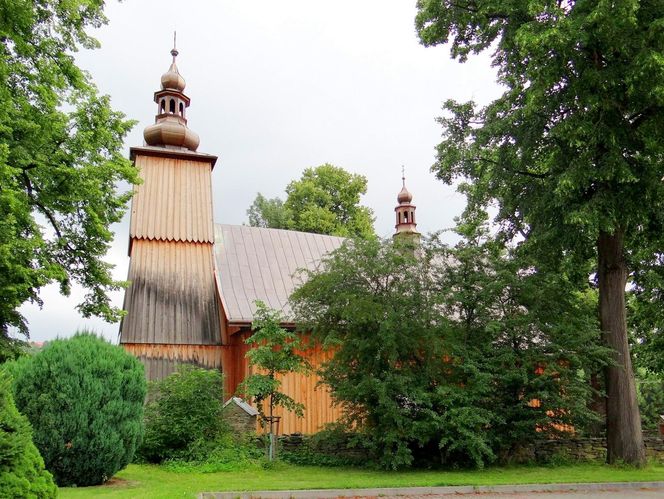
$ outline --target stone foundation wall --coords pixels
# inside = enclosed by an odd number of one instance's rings
[[[359,463],[367,461],[369,454],[367,450],[359,447],[351,447],[344,439],[327,440],[323,442],[315,439],[315,436],[299,434],[285,435],[279,437],[279,450],[287,452],[306,451],[343,460],[349,463]]]
[[[499,461],[520,463],[531,462],[547,463],[558,459],[577,461],[599,460],[604,461],[606,457],[606,438],[573,438],[566,439],[549,440],[538,442],[531,446],[521,448],[513,454],[499,457]],[[368,454],[364,449],[348,447],[343,441],[327,442],[313,444],[312,436],[299,434],[279,436],[279,442],[280,450],[287,451],[308,450],[319,454],[343,457],[348,459],[361,461],[367,459]],[[660,462],[664,462],[664,437],[644,433],[644,441],[647,457]]]
[[[572,460],[606,460],[606,438],[579,438],[577,439],[567,439],[551,440],[539,442],[533,446],[532,451],[531,459],[540,462],[546,462],[557,456],[566,457]],[[660,437],[648,435],[644,435],[644,441],[647,457],[664,463],[664,439]]]

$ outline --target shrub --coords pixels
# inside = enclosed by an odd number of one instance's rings
[[[142,436],[143,406],[146,392],[143,366],[138,360],[117,347],[89,333],[77,333],[74,337],[64,340],[54,340],[35,356],[22,358],[11,367],[15,380],[14,386],[17,407],[25,414],[33,427],[35,444],[43,456],[46,467],[54,476],[59,486],[84,486],[102,484],[131,461]]]
[[[7,498],[21,498],[25,497],[52,498],[56,497],[57,489],[50,474],[44,468],[44,463],[37,449],[32,441],[32,434],[30,426],[26,418],[18,412],[11,395],[9,378],[0,372],[0,497]]]
[[[212,440],[197,440],[188,447],[186,455],[180,458],[166,461],[165,466],[168,470],[178,472],[188,472],[192,471],[206,473],[210,473],[245,470],[250,469],[261,469],[263,462],[264,452],[257,446],[255,441],[245,435],[239,437],[226,432],[221,432]]]
[[[376,467],[375,463],[371,460],[370,443],[368,436],[364,434],[349,431],[340,423],[330,423],[322,430],[312,435],[303,435],[298,438],[294,435],[282,438],[283,449],[280,453],[282,460],[292,464],[318,466],[339,466]],[[295,445],[286,443],[286,438],[300,443]]]
[[[149,462],[158,463],[168,459],[197,460],[200,456],[202,443],[207,442],[211,445],[225,429],[221,416],[223,396],[222,376],[220,372],[183,365],[176,372],[161,380],[151,383],[148,398],[149,402],[145,410],[145,436],[139,452],[140,457]]]
[[[638,398],[642,422],[642,428],[647,431],[654,432],[658,431],[658,426],[660,419],[660,415],[664,414],[664,377],[647,373],[642,371],[637,378],[637,386]]]

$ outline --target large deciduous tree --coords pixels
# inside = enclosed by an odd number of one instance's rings
[[[76,66],[72,54],[79,48],[94,48],[98,43],[85,32],[104,24],[103,3],[84,0],[31,2],[22,1],[0,1],[0,191],[0,345],[7,349],[9,327],[15,327],[27,335],[27,323],[17,309],[27,300],[41,304],[38,290],[48,283],[57,282],[65,295],[73,282],[82,285],[88,292],[78,309],[84,316],[98,315],[108,320],[119,319],[119,311],[110,305],[106,291],[118,288],[119,284],[111,278],[110,265],[102,260],[112,239],[109,225],[120,220],[130,194],[118,193],[118,181],[136,182],[136,170],[121,154],[123,139],[133,124],[111,109],[108,97],[100,96],[87,74]]]
[[[595,257],[601,325],[605,342],[613,351],[614,364],[606,368],[608,460],[643,464],[645,459],[626,324],[625,289],[634,256],[642,257],[645,248],[654,256],[664,221],[664,60],[661,55],[664,48],[664,2],[627,0],[614,2],[580,1],[419,0],[416,24],[423,45],[450,43],[452,56],[463,61],[471,54],[491,49],[500,84],[506,88],[502,96],[480,110],[472,103],[446,102],[447,115],[439,120],[445,129],[434,170],[439,178],[449,183],[458,178],[470,179],[470,200],[481,204],[496,199],[499,209],[497,218],[507,236],[523,235],[524,243],[539,253],[538,261],[552,263],[572,255],[580,261]]]
[[[290,212],[285,208],[284,203],[281,199],[277,197],[270,199],[267,198],[259,192],[247,212],[250,226],[257,227],[283,229],[287,229],[292,219]]]
[[[357,237],[368,238],[374,235],[372,210],[359,204],[361,195],[366,193],[367,181],[364,176],[350,173],[339,167],[327,163],[317,167],[306,169],[300,179],[290,182],[286,188],[287,197],[285,203],[278,198],[268,199],[259,193],[247,212],[250,226],[281,228],[346,237]]]
[[[505,250],[503,242],[489,236],[483,214],[472,214],[461,220],[456,232],[463,238],[454,248],[424,241],[414,256],[412,248],[400,246],[402,242],[359,241],[346,243],[324,260],[320,269],[308,272],[306,282],[291,297],[300,325],[335,352],[319,372],[336,402],[342,405],[346,424],[364,435],[378,462],[385,467],[401,467],[423,458],[430,463],[480,466],[498,457],[513,458],[536,440],[564,435],[572,426],[580,430],[594,416],[587,408],[591,390],[586,372],[606,362],[605,350],[598,346],[597,318],[587,281],[580,286],[565,275],[541,271],[526,257]]]

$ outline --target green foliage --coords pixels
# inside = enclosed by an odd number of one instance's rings
[[[24,341],[20,339],[11,337],[0,333],[0,364],[9,361],[17,359],[28,351],[29,351],[29,345]]]
[[[303,436],[302,444],[292,450],[282,450],[280,456],[283,461],[296,465],[338,467],[342,466],[365,467],[371,467],[373,463],[368,458],[369,452],[366,448],[369,444],[361,433],[350,432],[342,425],[338,423],[331,423],[324,429],[312,435]]]
[[[164,467],[169,470],[186,473],[195,472],[209,473],[238,471],[264,468],[263,454],[254,441],[232,435],[228,432],[221,432],[211,440],[198,440],[190,445],[187,456],[169,460],[164,463]]]
[[[322,366],[320,374],[325,384],[329,385],[334,401],[343,405],[345,424],[366,433],[369,448],[378,464],[389,469],[410,465],[413,460],[412,448],[424,446],[443,434],[445,405],[451,392],[460,397],[473,397],[476,389],[482,391],[486,385],[486,379],[470,380],[464,391],[456,388],[446,379],[445,348],[443,340],[446,321],[438,311],[441,304],[435,280],[429,248],[423,247],[423,258],[413,258],[413,253],[393,244],[376,240],[348,241],[323,261],[321,271],[307,272],[305,284],[291,296],[300,327],[310,331],[327,347],[334,348],[334,357]],[[488,423],[483,412],[479,410],[480,423],[473,433],[481,440],[483,427]],[[473,439],[479,454],[483,452],[481,443]],[[475,418],[469,425],[478,424]]]
[[[501,240],[491,237],[486,226],[486,215],[481,212],[467,212],[459,222],[456,231],[463,239],[454,248],[442,250],[447,264],[440,274],[440,284],[445,296],[443,312],[450,318],[451,334],[446,340],[451,357],[463,360],[463,370],[476,369],[490,376],[491,392],[484,402],[494,415],[491,430],[494,449],[502,453],[510,452],[537,439],[556,437],[569,426],[574,426],[577,431],[594,420],[596,416],[586,408],[592,394],[587,373],[598,371],[608,364],[608,350],[600,345],[599,326],[596,315],[596,293],[586,281],[572,279],[570,275],[547,271],[539,267],[528,254],[515,250],[505,250]]]
[[[303,417],[304,405],[297,402],[289,396],[279,391],[282,382],[276,376],[295,372],[306,373],[309,369],[307,362],[297,351],[303,347],[300,337],[295,333],[280,327],[282,320],[279,312],[269,309],[262,301],[256,301],[257,308],[252,325],[254,332],[245,342],[253,347],[246,354],[250,366],[260,371],[247,377],[238,388],[238,393],[243,394],[244,398],[251,399],[255,402],[262,417],[272,416],[274,407],[282,407],[287,410],[295,413],[298,417]],[[267,412],[264,406],[267,401]]]
[[[347,237],[357,237],[368,238],[374,236],[372,209],[360,205],[360,196],[366,193],[367,181],[364,176],[349,173],[343,169],[326,163],[315,168],[309,168],[304,171],[301,179],[293,181],[286,187],[287,200],[283,203],[279,198],[267,199],[259,193],[247,212],[250,226],[287,229]]]
[[[0,343],[0,352],[5,350],[10,326],[27,335],[27,323],[18,310],[26,300],[42,304],[37,291],[48,283],[58,282],[62,293],[68,294],[72,283],[82,285],[88,292],[78,308],[84,316],[98,315],[109,321],[119,320],[121,311],[111,305],[106,292],[120,288],[121,284],[111,278],[111,266],[103,261],[113,235],[108,226],[122,218],[130,193],[119,194],[118,183],[123,182],[135,183],[138,179],[136,170],[122,154],[123,140],[133,123],[111,109],[109,98],[98,94],[88,75],[76,66],[72,55],[79,47],[94,48],[98,43],[86,33],[86,29],[104,25],[103,3],[80,0],[57,2],[50,0],[35,2],[1,0],[0,5],[0,103],[0,217]]]
[[[481,110],[472,103],[446,102],[444,116],[439,119],[444,133],[432,171],[447,184],[463,178],[471,206],[497,202],[500,233],[531,251],[539,266],[583,268],[593,259],[596,267],[585,277],[597,279],[603,337],[616,362],[606,368],[608,460],[619,459],[641,465],[646,460],[638,426],[638,413],[627,334],[624,299],[627,279],[643,262],[661,267],[664,218],[664,145],[664,59],[660,56],[664,46],[664,4],[661,0],[609,2],[597,1],[532,1],[510,2],[483,0],[472,4],[418,0],[417,28],[423,45],[450,44],[452,56],[464,61],[468,55],[493,48],[492,60],[505,93]]]
[[[172,374],[161,380],[150,383],[148,402],[145,409],[145,435],[138,455],[146,461],[158,463],[168,459],[178,459],[186,461],[197,461],[209,451],[213,449],[216,441],[227,430],[222,421],[223,393],[223,379],[221,373],[217,370],[204,369],[186,365],[182,365]]]
[[[484,215],[468,213],[456,230],[464,239],[451,249],[434,241],[425,241],[416,254],[389,241],[349,241],[323,261],[321,270],[308,272],[306,282],[291,296],[299,323],[334,351],[334,357],[322,367],[320,375],[344,411],[344,423],[365,434],[377,463],[384,467],[395,468],[415,463],[481,466],[534,440],[557,435],[564,425],[582,425],[594,417],[585,406],[592,392],[580,369],[605,366],[606,350],[598,345],[599,331],[591,291],[571,282],[567,276],[541,271],[526,258],[507,250],[487,233]]]
[[[643,370],[640,370],[637,379],[637,387],[639,398],[639,402],[642,418],[642,427],[647,431],[658,432],[661,419],[660,415],[664,415],[664,379],[659,375],[649,374]]]
[[[633,352],[636,366],[661,376],[664,375],[664,305],[664,274],[663,255],[656,254],[640,258],[637,254],[632,258],[634,270],[628,292],[629,321]],[[664,248],[664,241],[658,246]]]
[[[0,496],[4,498],[13,498],[18,499],[27,497],[40,498],[55,498],[57,490],[52,477],[44,468],[44,464],[39,452],[32,441],[32,431],[26,418],[17,411],[11,392],[10,381],[6,374],[0,372]]]
[[[287,229],[292,219],[291,213],[286,209],[282,200],[278,198],[269,199],[265,198],[262,194],[258,193],[253,203],[247,211],[250,226],[255,227],[282,229]]]
[[[82,486],[102,484],[130,462],[143,434],[142,420],[145,391],[144,368],[138,360],[123,350],[91,334],[78,333],[70,339],[52,341],[37,355],[23,357],[9,367],[14,377],[14,388],[17,407],[29,420],[34,430],[34,441],[44,459],[46,467],[60,486],[78,485]]]
[[[348,237],[368,238],[374,236],[372,210],[359,204],[361,195],[366,193],[367,179],[359,174],[351,174],[340,168],[327,163],[315,168],[309,168],[305,170],[300,180],[291,182],[286,189],[287,197],[285,206],[293,215],[292,229]]]

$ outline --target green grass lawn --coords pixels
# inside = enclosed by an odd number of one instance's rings
[[[652,464],[643,469],[637,469],[590,463],[552,467],[538,467],[534,466],[499,468],[490,468],[480,471],[415,471],[387,472],[348,468],[328,468],[280,464],[269,470],[257,469],[242,471],[211,473],[189,472],[173,472],[156,465],[130,465],[106,485],[86,488],[60,488],[60,498],[71,498],[97,497],[106,498],[191,498],[202,491],[232,491],[323,488],[351,488],[417,486],[478,485],[584,482],[651,481],[664,480],[664,464]]]

